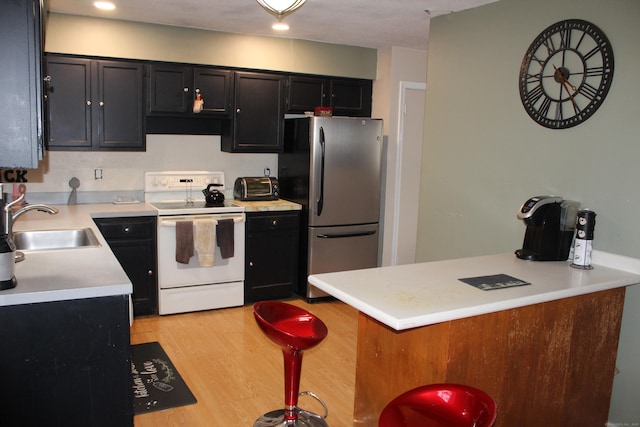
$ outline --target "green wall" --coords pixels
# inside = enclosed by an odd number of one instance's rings
[[[426,113],[417,257],[420,261],[509,252],[521,247],[525,226],[515,218],[520,205],[531,196],[551,194],[578,201],[597,213],[594,248],[640,259],[640,226],[637,220],[640,210],[640,102],[640,86],[637,81],[640,64],[640,2],[636,0],[539,0],[534,2],[521,0],[502,0],[483,7],[432,19],[429,46]],[[602,107],[586,122],[571,129],[549,130],[533,122],[522,107],[518,92],[518,75],[522,58],[530,43],[546,27],[558,21],[576,17],[593,22],[605,32],[614,46],[615,71],[610,91]],[[638,329],[640,325],[640,286],[628,287],[618,364],[621,373],[617,376],[612,403],[611,422],[640,423],[640,407],[637,395],[640,384]]]
[[[170,26],[166,26],[50,13],[48,17],[45,48],[47,52],[178,62],[318,74],[371,79],[375,79],[376,73],[377,51],[373,49],[272,37],[260,37]]]

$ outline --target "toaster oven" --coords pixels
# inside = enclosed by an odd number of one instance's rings
[[[266,176],[262,177],[241,177],[237,178],[234,184],[234,198],[243,201],[254,201],[275,200],[279,199],[279,186],[277,178]]]

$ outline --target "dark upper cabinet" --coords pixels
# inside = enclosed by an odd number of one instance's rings
[[[232,71],[210,67],[197,67],[175,64],[154,63],[148,66],[148,98],[147,115],[205,117],[214,116],[222,118],[230,116],[232,104],[231,98],[232,94]],[[204,102],[201,113],[194,113],[193,108],[195,99],[199,93]]]
[[[361,79],[330,79],[330,106],[333,107],[333,113],[338,116],[371,117],[372,101],[372,81]]]
[[[44,29],[44,20],[41,0],[13,0],[0,2],[0,55],[2,59],[0,63],[0,134],[2,138],[0,145],[0,167],[14,168],[12,167],[38,168],[38,161],[44,156],[44,129],[42,53]]]
[[[278,152],[282,150],[284,119],[284,98],[283,93],[284,79],[281,75],[264,73],[248,72],[234,72],[233,107],[232,120],[225,122],[221,142],[222,151],[233,152]]]
[[[46,57],[47,72],[50,77],[47,89],[48,148],[52,150],[144,151],[145,141],[143,117],[144,95],[144,69],[141,63],[122,61],[107,61],[52,55]]]
[[[287,113],[302,113],[306,111],[313,111],[316,106],[328,106],[333,107],[333,114],[337,116],[371,117],[372,91],[372,81],[363,79],[337,78],[332,78],[320,76],[312,76],[292,75],[287,79]]]
[[[287,83],[287,113],[303,113],[306,111],[314,111],[314,107],[327,106],[326,96],[328,92],[328,79],[321,77],[293,76],[289,76]]]
[[[91,60],[85,59],[46,56],[46,70],[51,79],[48,84],[47,101],[48,145],[52,148],[59,146],[91,148],[92,142],[92,110],[90,105],[91,101]]]

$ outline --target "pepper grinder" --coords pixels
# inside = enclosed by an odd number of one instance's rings
[[[592,244],[594,236],[595,221],[596,213],[587,209],[578,211],[576,226],[576,234],[574,244],[574,255],[571,267],[583,269],[593,269],[591,262]]]

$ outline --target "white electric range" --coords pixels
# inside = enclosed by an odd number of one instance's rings
[[[244,208],[226,200],[223,204],[211,205],[207,204],[203,191],[212,184],[223,191],[225,187],[224,173],[219,171],[161,171],[145,173],[144,197],[146,202],[158,211],[157,233],[158,285],[159,314],[163,315],[244,305],[245,214]],[[188,264],[176,261],[176,223],[181,222],[192,222],[195,228],[197,221],[217,221],[224,219],[233,219],[234,224],[233,237],[233,257],[223,259],[220,248],[215,243],[213,251],[214,262],[212,266],[201,265],[197,251],[189,260]]]

